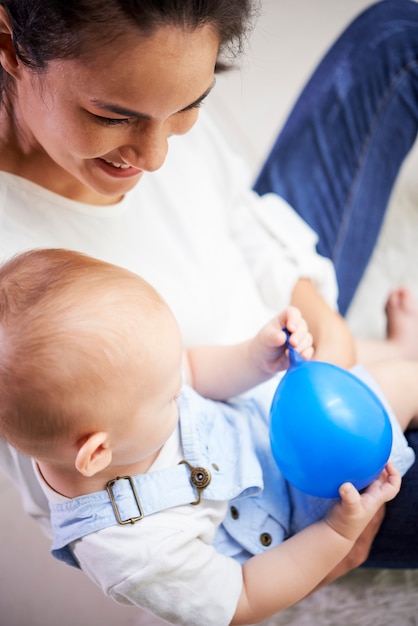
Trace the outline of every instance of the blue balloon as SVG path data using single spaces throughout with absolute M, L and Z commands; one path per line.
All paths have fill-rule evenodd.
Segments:
M 382 403 L 371 389 L 349 372 L 331 364 L 313 361 L 306 361 L 288 344 L 290 364 L 289 369 L 279 384 L 272 402 L 270 416 L 270 439 L 273 456 L 284 477 L 299 490 L 314 496 L 329 498 L 338 497 L 338 488 L 346 481 L 352 482 L 359 491 L 370 484 L 382 471 L 390 455 L 392 444 L 392 427 L 387 413 Z

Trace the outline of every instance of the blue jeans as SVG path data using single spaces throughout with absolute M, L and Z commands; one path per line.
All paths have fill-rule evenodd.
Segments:
M 345 314 L 373 251 L 386 210 L 390 194 L 402 163 L 414 143 L 418 128 L 418 4 L 410 0 L 385 0 L 370 7 L 350 25 L 329 51 L 302 92 L 256 181 L 255 188 L 259 194 L 274 192 L 285 198 L 319 235 L 318 252 L 332 260 L 335 266 L 339 288 L 339 309 Z M 387 506 L 387 513 L 366 565 L 370 567 L 418 568 L 418 462 L 405 475 L 400 495 Z M 418 432 L 410 432 L 408 438 L 418 457 Z

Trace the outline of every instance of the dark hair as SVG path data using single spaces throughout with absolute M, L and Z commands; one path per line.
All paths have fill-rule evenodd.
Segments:
M 42 71 L 52 59 L 74 58 L 86 52 L 99 41 L 111 41 L 129 27 L 137 27 L 142 33 L 151 35 L 161 26 L 172 25 L 194 30 L 204 25 L 212 25 L 220 36 L 220 46 L 219 69 L 225 69 L 227 62 L 241 53 L 248 33 L 252 26 L 259 0 L 4 0 L 0 2 L 6 9 L 9 15 L 13 32 L 13 43 L 17 54 L 21 61 L 35 70 Z M 0 90 L 6 86 L 7 75 L 3 70 L 0 77 Z

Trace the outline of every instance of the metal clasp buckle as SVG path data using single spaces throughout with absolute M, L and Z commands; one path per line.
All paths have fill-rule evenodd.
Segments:
M 198 495 L 197 500 L 190 503 L 193 505 L 197 505 L 201 503 L 202 493 L 204 489 L 208 486 L 211 481 L 211 474 L 209 470 L 203 467 L 195 467 L 191 465 L 187 460 L 183 460 L 178 463 L 181 464 L 185 464 L 189 469 L 191 473 L 190 476 L 190 481 L 193 486 L 197 489 Z
M 115 515 L 117 522 L 121 525 L 129 524 L 133 524 L 138 521 L 142 519 L 144 515 L 140 501 L 137 493 L 135 487 L 133 480 L 131 476 L 122 476 L 111 480 L 107 483 L 106 487 Z M 122 520 L 120 515 L 116 501 L 112 489 L 114 484 L 120 480 L 128 480 L 139 512 L 139 516 L 129 518 L 125 520 Z

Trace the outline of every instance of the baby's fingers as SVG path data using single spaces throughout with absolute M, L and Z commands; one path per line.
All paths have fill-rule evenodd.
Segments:
M 303 319 L 301 312 L 298 308 L 293 306 L 289 306 L 279 315 L 279 319 L 281 326 L 286 328 L 291 335 L 296 331 L 300 324 Z
M 355 488 L 353 484 L 348 481 L 340 486 L 339 490 L 339 494 L 341 498 L 343 509 L 356 509 L 359 505 L 361 498 L 359 491 Z
M 297 324 L 296 323 L 291 327 L 290 323 L 288 323 L 287 328 L 289 335 L 288 340 L 290 345 L 294 348 L 306 358 L 311 358 L 313 353 L 313 338 L 311 333 L 309 332 L 306 320 L 301 316 L 299 311 L 297 310 L 296 316 L 299 317 Z
M 383 503 L 388 501 L 394 498 L 400 490 L 401 482 L 401 477 L 396 467 L 389 461 L 381 473 L 367 488 L 364 493 L 365 493 L 379 500 Z
M 401 484 L 401 477 L 396 467 L 389 461 L 385 468 L 380 474 L 367 488 L 363 490 L 362 494 L 354 487 L 352 483 L 347 482 L 341 485 L 339 492 L 341 499 L 341 503 L 343 508 L 347 513 L 352 512 L 358 507 L 361 501 L 372 499 L 374 502 L 374 506 L 379 506 L 392 499 L 396 496 L 399 491 Z

